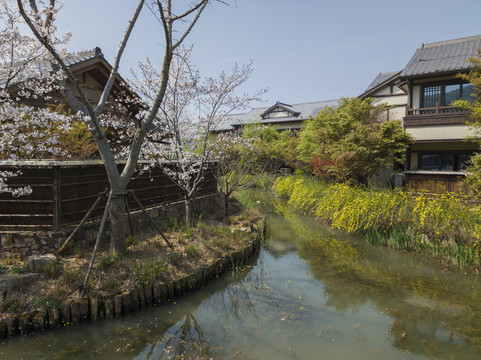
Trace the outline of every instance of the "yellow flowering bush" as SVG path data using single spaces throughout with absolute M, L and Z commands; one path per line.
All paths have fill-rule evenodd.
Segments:
M 415 195 L 398 189 L 372 190 L 345 184 L 328 184 L 319 180 L 303 176 L 278 177 L 273 187 L 278 196 L 286 198 L 289 205 L 315 215 L 335 228 L 347 232 L 362 232 L 368 240 L 403 249 L 427 249 L 437 254 L 450 257 L 456 264 L 480 266 L 479 242 L 481 238 L 481 210 L 455 195 L 449 193 L 435 195 L 425 193 Z

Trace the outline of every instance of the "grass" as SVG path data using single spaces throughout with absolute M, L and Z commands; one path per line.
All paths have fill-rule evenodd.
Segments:
M 43 272 L 44 276 L 48 279 L 54 279 L 58 277 L 60 275 L 61 271 L 61 266 L 59 262 L 57 261 L 55 262 L 51 262 L 46 264 L 43 270 Z
M 166 271 L 168 266 L 165 262 L 163 258 L 158 258 L 156 259 L 151 259 L 144 262 L 137 262 L 133 269 L 137 283 L 142 286 L 146 286 L 153 283 L 153 281 L 157 279 Z

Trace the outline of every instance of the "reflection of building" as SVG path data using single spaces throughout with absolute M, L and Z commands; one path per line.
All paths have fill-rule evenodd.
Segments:
M 259 122 L 264 125 L 273 125 L 277 126 L 279 130 L 289 130 L 296 131 L 301 129 L 303 122 L 311 117 L 314 117 L 327 106 L 335 108 L 338 106 L 338 100 L 329 100 L 325 101 L 320 101 L 296 104 L 291 105 L 279 102 L 269 107 L 255 108 L 245 113 L 239 114 L 233 114 L 223 121 L 216 130 L 219 131 L 225 131 L 237 129 L 248 123 L 255 122 Z

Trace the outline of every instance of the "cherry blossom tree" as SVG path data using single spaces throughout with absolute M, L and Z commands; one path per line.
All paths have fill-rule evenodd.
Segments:
M 230 206 L 230 197 L 234 191 L 243 190 L 251 186 L 258 180 L 259 176 L 265 173 L 266 169 L 266 162 L 262 161 L 260 150 L 255 144 L 260 140 L 256 134 L 257 130 L 261 130 L 263 126 L 256 126 L 254 129 L 251 125 L 248 137 L 239 130 L 235 130 L 219 134 L 213 143 L 213 155 L 217 161 L 217 177 L 218 187 L 224 198 L 224 215 L 228 217 Z
M 152 142 L 148 144 L 149 151 L 157 159 L 168 162 L 171 166 L 166 168 L 167 175 L 184 191 L 186 214 L 185 221 L 190 225 L 192 214 L 192 202 L 198 192 L 201 181 L 212 166 L 214 143 L 210 140 L 214 132 L 218 127 L 234 110 L 246 108 L 251 102 L 260 100 L 259 96 L 266 91 L 262 89 L 252 94 L 244 94 L 238 95 L 239 88 L 250 76 L 253 70 L 252 62 L 242 66 L 234 65 L 229 73 L 223 72 L 217 77 L 201 78 L 200 73 L 191 66 L 190 59 L 191 49 L 183 48 L 172 61 L 169 80 L 163 102 L 157 120 L 166 131 L 170 138 L 168 146 Z M 162 73 L 148 60 L 140 66 L 140 73 L 133 73 L 136 79 L 135 84 L 142 84 L 136 88 L 143 98 L 150 99 L 162 78 Z
M 109 204 L 111 227 L 111 253 L 125 253 L 126 246 L 124 225 L 126 221 L 124 199 L 126 188 L 136 170 L 139 157 L 147 135 L 151 132 L 166 91 L 173 57 L 180 45 L 191 31 L 207 5 L 215 0 L 200 0 L 185 2 L 168 0 L 141 0 L 137 3 L 118 48 L 109 77 L 98 102 L 94 105 L 89 101 L 78 80 L 70 70 L 65 61 L 65 51 L 61 47 L 61 42 L 56 34 L 55 22 L 60 6 L 53 0 L 15 0 L 21 18 L 16 15 L 15 10 L 7 0 L 1 0 L 5 9 L 10 9 L 6 16 L 15 16 L 11 23 L 24 22 L 32 34 L 31 43 L 26 49 L 24 67 L 34 67 L 40 64 L 50 64 L 50 69 L 43 69 L 43 73 L 52 85 L 58 88 L 76 116 L 86 123 L 91 133 L 107 172 L 110 185 Z M 162 36 L 164 50 L 158 80 L 149 102 L 137 115 L 131 131 L 130 143 L 126 154 L 126 165 L 119 170 L 116 161 L 116 154 L 102 124 L 102 117 L 114 83 L 117 77 L 120 62 L 132 32 L 141 12 L 147 6 L 155 12 L 161 23 L 161 31 L 157 32 Z M 46 91 L 32 96 L 42 96 L 49 95 Z M 10 104 L 19 99 L 10 99 L 4 103 Z M 20 57 L 13 55 L 12 59 L 13 63 Z M 43 56 L 48 61 L 43 63 Z
M 47 157 L 66 156 L 65 152 L 59 147 L 59 134 L 63 131 L 68 131 L 71 123 L 71 117 L 61 113 L 52 108 L 39 108 L 32 105 L 37 99 L 42 98 L 48 101 L 50 93 L 58 88 L 58 81 L 63 78 L 62 72 L 48 67 L 53 57 L 32 37 L 21 34 L 20 27 L 25 24 L 17 9 L 11 6 L 9 0 L 0 0 L 0 67 L 0 131 L 2 135 L 0 139 L 0 158 L 13 160 L 30 159 L 40 156 Z M 20 175 L 20 171 L 0 171 L 0 193 L 8 192 L 15 196 L 25 195 L 31 191 L 29 187 L 15 188 L 9 187 L 7 182 L 8 178 Z M 51 41 L 55 46 L 60 47 L 68 41 L 70 33 L 60 38 L 52 36 Z M 45 25 L 54 28 L 49 16 L 45 20 Z M 55 12 L 53 8 L 50 16 L 54 17 Z M 59 54 L 63 55 L 65 50 L 59 50 Z

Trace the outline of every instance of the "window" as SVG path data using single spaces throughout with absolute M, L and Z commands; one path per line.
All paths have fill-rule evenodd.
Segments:
M 455 83 L 451 84 L 446 84 L 431 86 L 432 85 L 423 86 L 422 97 L 422 107 L 427 108 L 439 106 L 450 106 L 453 101 L 461 99 L 471 100 L 475 99 L 473 97 L 474 89 L 473 85 L 469 83 Z
M 424 107 L 435 107 L 437 103 L 438 104 L 440 103 L 441 95 L 441 86 L 430 86 L 424 88 L 424 97 L 423 101 Z
M 473 84 L 467 83 L 466 84 L 462 84 L 462 98 L 466 100 L 474 100 L 474 95 L 473 97 L 475 90 Z
M 438 171 L 461 171 L 465 169 L 467 164 L 469 160 L 473 153 L 458 153 L 438 152 L 440 153 L 432 152 L 426 153 L 419 153 L 419 170 Z
M 447 106 L 451 104 L 453 101 L 458 100 L 461 98 L 461 88 L 460 84 L 455 84 L 457 85 L 446 85 L 445 87 L 444 98 L 444 102 L 443 104 Z

